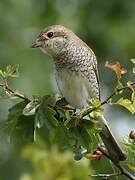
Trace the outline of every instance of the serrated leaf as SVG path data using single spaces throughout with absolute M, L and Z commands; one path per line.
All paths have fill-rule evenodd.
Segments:
M 34 115 L 35 114 L 37 109 L 40 105 L 40 101 L 38 100 L 34 100 L 32 101 L 26 105 L 26 106 L 23 110 L 23 115 L 27 116 Z
M 120 105 L 124 107 L 133 114 L 135 113 L 135 108 L 132 103 L 129 99 L 125 99 L 121 98 L 114 104 L 116 104 Z
M 24 134 L 26 132 L 26 129 L 28 130 L 29 129 L 29 132 L 32 132 L 30 131 L 30 128 L 27 129 L 26 127 L 27 127 L 27 125 L 29 125 L 29 123 L 27 122 L 27 118 L 24 118 L 24 116 L 22 115 L 22 112 L 27 103 L 29 102 L 23 101 L 22 102 L 16 104 L 17 104 L 10 108 L 9 110 L 8 118 L 7 121 L 5 121 L 5 132 L 6 132 L 6 134 L 8 134 L 10 140 L 12 136 L 17 133 L 16 132 L 20 132 L 20 130 L 23 130 L 21 131 L 20 136 L 17 136 L 16 137 L 14 136 L 14 139 L 16 139 L 19 138 L 19 141 L 20 141 L 20 137 L 24 137 L 24 135 L 22 135 L 22 133 Z M 27 136 L 26 140 L 28 140 L 29 137 Z M 33 135 L 32 133 L 30 135 L 32 137 Z M 25 125 L 25 128 L 22 126 Z M 31 123 L 31 122 L 30 122 Z M 30 125 L 31 125 L 31 124 Z

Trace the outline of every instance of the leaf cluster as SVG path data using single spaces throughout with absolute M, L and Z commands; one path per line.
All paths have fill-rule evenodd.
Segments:
M 35 98 L 30 102 L 29 103 L 24 101 L 20 102 L 22 103 L 17 104 L 13 107 L 12 108 L 9 113 L 9 117 L 13 117 L 12 120 L 14 117 L 14 123 L 16 123 L 16 125 L 19 119 L 32 117 L 31 123 L 33 124 L 32 126 L 34 127 L 33 131 L 30 136 L 33 136 L 33 139 L 36 141 L 40 135 L 40 138 L 45 138 L 44 140 L 50 145 L 58 144 L 60 148 L 62 151 L 67 149 L 68 148 L 72 150 L 75 154 L 75 159 L 78 160 L 88 153 L 92 153 L 93 151 L 97 146 L 97 141 L 96 134 L 98 133 L 99 129 L 100 128 L 95 128 L 95 127 L 97 123 L 88 119 L 84 118 L 82 119 L 77 115 L 76 114 L 73 109 L 64 105 L 63 107 L 63 105 L 64 99 L 57 99 L 57 97 L 53 95 L 46 95 L 46 96 Z M 27 132 L 27 128 L 23 130 Z M 25 120 L 26 124 L 27 126 L 27 120 Z M 15 129 L 17 126 L 14 125 Z M 25 103 L 25 108 L 24 106 Z

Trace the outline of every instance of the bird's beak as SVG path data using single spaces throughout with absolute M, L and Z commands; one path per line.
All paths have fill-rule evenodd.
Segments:
M 37 48 L 42 46 L 42 42 L 37 40 L 36 40 L 32 43 L 31 48 Z

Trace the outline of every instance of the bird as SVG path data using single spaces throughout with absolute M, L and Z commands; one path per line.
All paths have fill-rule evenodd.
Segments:
M 98 71 L 97 59 L 95 54 L 91 48 L 82 40 L 71 30 L 62 25 L 50 25 L 42 30 L 37 36 L 35 40 L 30 47 L 35 48 L 40 48 L 44 53 L 49 55 L 52 57 L 55 67 L 55 75 L 58 88 L 60 93 L 72 107 L 76 108 L 81 110 L 87 108 L 89 105 L 91 100 L 96 99 L 100 100 L 100 87 Z M 102 130 L 99 134 L 111 159 L 115 162 L 125 161 L 126 157 L 118 143 L 112 133 L 106 119 L 102 114 L 98 119 L 102 126 Z

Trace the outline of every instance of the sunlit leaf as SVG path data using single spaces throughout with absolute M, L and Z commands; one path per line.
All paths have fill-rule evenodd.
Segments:
M 5 71 L 1 70 L 0 69 L 0 74 L 3 78 L 14 77 L 18 77 L 19 75 L 19 64 L 17 64 L 12 66 L 10 65 L 7 66 Z
M 93 117 L 91 118 L 96 119 L 102 115 L 104 111 L 103 107 L 100 107 L 90 113 L 90 117 Z
M 108 60 L 105 64 L 105 67 L 109 68 L 115 72 L 118 78 L 120 78 L 125 74 L 127 73 L 127 70 L 121 67 L 119 63 L 120 62 L 113 63 L 109 63 Z
M 93 99 L 89 102 L 91 103 L 93 107 L 97 107 L 101 105 L 101 101 L 98 99 Z
M 133 69 L 133 73 L 135 73 L 135 66 Z
M 135 108 L 132 103 L 129 99 L 120 98 L 115 104 L 116 104 L 120 105 L 124 107 L 132 113 L 134 114 L 135 112 Z
M 39 106 L 40 105 L 40 101 L 35 99 L 34 100 L 27 104 L 25 108 L 23 110 L 23 115 L 27 116 L 32 115 L 34 115 L 36 111 L 36 110 Z
M 131 165 L 132 164 L 127 164 L 127 165 L 130 170 L 135 171 L 135 166 Z
M 135 63 L 135 58 L 131 59 L 131 61 L 134 65 Z

